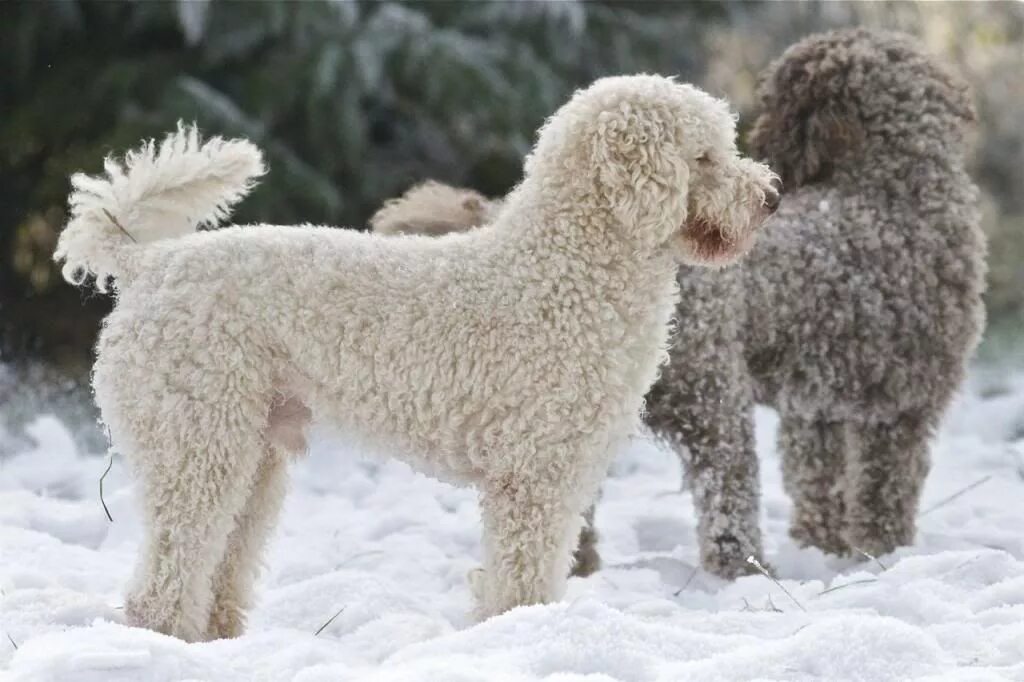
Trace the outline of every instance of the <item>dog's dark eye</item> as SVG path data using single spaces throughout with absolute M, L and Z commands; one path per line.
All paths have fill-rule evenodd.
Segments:
M 696 160 L 698 163 L 703 164 L 709 163 L 711 159 L 710 160 L 709 154 L 706 152 L 698 156 Z

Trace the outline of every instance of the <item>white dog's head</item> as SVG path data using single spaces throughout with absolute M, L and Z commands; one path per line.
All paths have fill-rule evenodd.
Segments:
M 753 241 L 754 232 L 779 204 L 777 179 L 768 167 L 741 156 L 736 147 L 735 119 L 726 104 L 693 87 L 659 76 L 640 75 L 601 79 L 578 93 L 542 127 L 535 150 L 526 161 L 526 175 L 553 189 L 562 185 L 596 203 L 595 208 L 610 211 L 620 236 L 645 249 L 670 244 L 681 261 L 701 265 L 723 265 L 744 254 Z

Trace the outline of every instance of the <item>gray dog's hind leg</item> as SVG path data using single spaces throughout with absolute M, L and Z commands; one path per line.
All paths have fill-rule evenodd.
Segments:
M 575 551 L 572 571 L 571 575 L 579 577 L 587 577 L 601 568 L 600 556 L 597 547 L 599 537 L 594 524 L 595 506 L 591 505 L 584 514 L 584 524 L 580 532 L 578 545 Z
M 844 512 L 843 494 L 846 462 L 851 452 L 851 431 L 849 425 L 816 417 L 782 414 L 778 438 L 784 486 L 794 504 L 790 527 L 790 535 L 803 546 L 811 545 L 831 554 L 846 554 L 850 549 L 842 535 Z
M 857 453 L 847 462 L 844 537 L 851 547 L 876 555 L 888 553 L 899 546 L 911 544 L 914 539 L 919 498 L 929 468 L 928 445 L 930 434 L 930 420 L 919 414 L 904 413 L 889 423 L 871 423 L 860 426 Z

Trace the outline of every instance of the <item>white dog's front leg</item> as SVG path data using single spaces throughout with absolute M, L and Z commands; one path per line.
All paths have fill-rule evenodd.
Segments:
M 484 528 L 484 569 L 472 572 L 469 577 L 471 590 L 477 601 L 476 615 L 481 619 L 502 613 L 517 606 L 553 602 L 563 597 L 572 562 L 572 554 L 582 523 L 582 511 L 589 499 L 580 500 L 570 482 L 533 481 L 528 478 L 508 476 L 498 481 L 491 481 L 484 489 L 481 502 Z

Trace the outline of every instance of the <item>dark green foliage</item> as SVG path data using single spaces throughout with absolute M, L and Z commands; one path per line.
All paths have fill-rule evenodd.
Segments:
M 12 2 L 1 6 L 0 38 L 6 63 L 0 73 L 5 115 L 0 120 L 0 255 L 4 314 L 3 347 L 9 352 L 83 356 L 104 302 L 80 308 L 78 293 L 60 284 L 48 260 L 62 220 L 70 173 L 99 170 L 104 156 L 171 129 L 178 120 L 196 121 L 207 134 L 250 137 L 267 151 L 272 175 L 239 210 L 238 221 L 309 222 L 361 227 L 380 202 L 426 176 L 473 185 L 491 193 L 505 192 L 517 179 L 535 129 L 574 89 L 601 75 L 645 69 L 696 77 L 702 69 L 694 43 L 702 19 L 722 14 L 712 4 L 694 4 L 670 10 L 659 4 L 321 2 L 60 2 Z M 70 329 L 52 321 L 62 317 L 72 322 Z
M 240 221 L 328 223 L 359 228 L 381 201 L 428 177 L 471 186 L 498 195 L 515 183 L 537 127 L 575 89 L 602 75 L 642 71 L 676 74 L 749 106 L 754 73 L 789 42 L 809 30 L 861 21 L 918 31 L 942 12 L 969 26 L 1016 26 L 993 39 L 999 46 L 1019 35 L 1020 17 L 996 6 L 970 11 L 944 5 L 927 15 L 907 4 L 648 2 L 350 2 L 307 0 L 297 2 L 9 0 L 0 4 L 0 359 L 28 355 L 55 358 L 85 368 L 99 317 L 110 303 L 101 297 L 89 298 L 60 282 L 49 258 L 64 215 L 70 173 L 99 171 L 103 157 L 173 128 L 178 120 L 196 121 L 207 134 L 250 137 L 267 152 L 271 173 L 234 216 Z M 1002 125 L 998 146 L 988 145 L 979 166 L 1001 192 L 1016 178 L 995 169 L 1024 167 L 999 151 L 1020 148 L 1019 126 Z M 1004 98 L 999 104 L 1000 121 L 1012 121 Z

